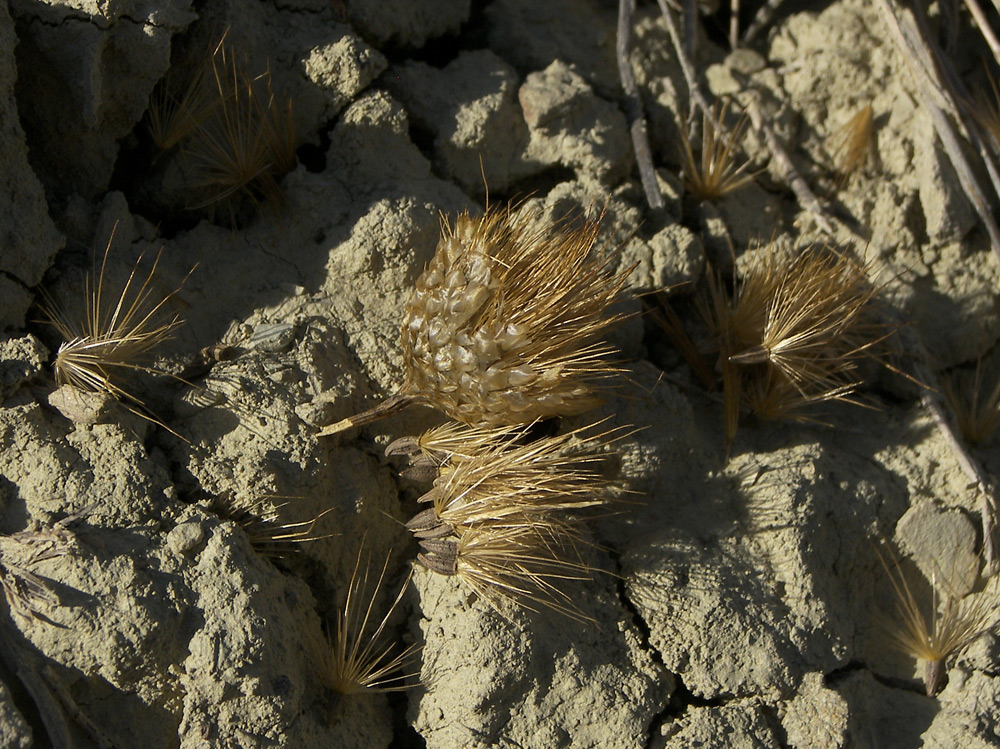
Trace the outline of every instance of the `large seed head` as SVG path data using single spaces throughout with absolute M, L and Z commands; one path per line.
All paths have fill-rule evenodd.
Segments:
M 489 211 L 478 219 L 462 213 L 452 226 L 444 221 L 438 251 L 416 283 L 416 292 L 408 304 L 401 337 L 408 378 L 401 392 L 435 406 L 453 418 L 471 424 L 519 424 L 550 416 L 576 414 L 597 405 L 597 384 L 617 371 L 607 358 L 614 350 L 600 339 L 621 317 L 605 313 L 621 293 L 627 273 L 612 274 L 606 262 L 592 256 L 600 223 L 593 220 L 576 229 L 542 224 L 534 210 L 509 208 Z

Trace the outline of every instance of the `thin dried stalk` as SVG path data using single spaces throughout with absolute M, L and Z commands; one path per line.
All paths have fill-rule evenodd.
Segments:
M 724 122 L 730 102 L 726 102 L 720 106 L 718 102 L 711 112 L 704 112 L 702 123 L 702 142 L 699 159 L 694 154 L 691 129 L 685 126 L 681 128 L 682 135 L 681 142 L 685 188 L 702 201 L 715 201 L 753 181 L 756 173 L 745 173 L 750 163 L 745 161 L 737 165 L 736 155 L 746 131 L 748 120 L 746 113 L 741 116 L 734 127 L 726 134 Z
M 635 8 L 635 0 L 619 0 L 619 11 L 616 49 L 619 72 L 625 97 L 626 114 L 643 188 L 650 208 L 661 209 L 664 205 L 664 200 L 657 181 L 649 143 L 642 103 L 629 59 L 629 46 L 632 14 Z
M 329 687 L 344 695 L 352 695 L 363 691 L 374 692 L 402 691 L 417 685 L 411 680 L 420 673 L 398 673 L 412 664 L 419 652 L 419 646 L 411 645 L 401 651 L 384 637 L 389 620 L 401 602 L 412 573 L 408 574 L 393 602 L 380 620 L 373 613 L 386 576 L 391 549 L 373 587 L 369 586 L 370 554 L 361 573 L 363 550 L 362 544 L 352 575 L 343 607 L 338 611 L 326 675 Z

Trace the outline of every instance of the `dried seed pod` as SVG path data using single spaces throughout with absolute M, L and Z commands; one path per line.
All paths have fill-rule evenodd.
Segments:
M 401 336 L 406 379 L 398 393 L 373 409 L 325 428 L 320 435 L 331 434 L 387 416 L 415 402 L 432 406 L 460 422 L 476 425 L 526 424 L 541 418 L 579 413 L 597 405 L 600 384 L 619 371 L 609 359 L 614 349 L 601 339 L 623 316 L 608 313 L 608 308 L 621 296 L 629 271 L 611 273 L 609 262 L 594 255 L 601 220 L 589 221 L 577 228 L 541 223 L 538 212 L 525 208 L 491 209 L 477 219 L 462 213 L 452 226 L 445 221 L 436 254 L 416 283 L 415 293 L 407 305 Z
M 760 416 L 809 420 L 800 409 L 820 402 L 836 400 L 858 403 L 851 396 L 860 384 L 858 365 L 863 358 L 879 359 L 877 347 L 892 331 L 891 327 L 874 319 L 870 311 L 878 289 L 868 279 L 869 268 L 842 253 L 819 247 L 808 247 L 790 263 L 782 262 L 771 246 L 748 269 L 731 297 L 717 276 L 709 276 L 710 301 L 704 315 L 716 339 L 724 391 L 727 445 L 736 433 L 740 405 L 760 405 Z

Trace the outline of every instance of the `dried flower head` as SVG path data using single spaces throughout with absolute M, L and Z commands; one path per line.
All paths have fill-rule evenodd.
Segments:
M 983 358 L 981 354 L 977 359 L 974 375 L 971 383 L 957 373 L 941 378 L 942 391 L 949 406 L 953 411 L 963 438 L 971 445 L 978 445 L 989 439 L 1000 427 L 1000 376 L 988 394 L 984 389 Z
M 238 497 L 227 496 L 218 498 L 210 503 L 210 509 L 223 519 L 232 521 L 243 529 L 255 551 L 275 561 L 287 559 L 300 551 L 302 544 L 332 537 L 333 534 L 316 534 L 316 525 L 323 517 L 332 512 L 332 508 L 325 510 L 309 520 L 294 522 L 284 522 L 279 513 L 288 503 L 274 504 L 272 495 L 249 500 Z
M 231 218 L 236 219 L 231 199 L 243 195 L 259 210 L 263 201 L 277 208 L 284 202 L 278 181 L 295 167 L 295 133 L 290 99 L 280 103 L 273 91 L 270 70 L 252 77 L 238 61 L 232 45 L 225 44 L 225 35 L 210 58 L 211 78 L 215 88 L 214 104 L 209 115 L 193 128 L 183 150 L 194 168 L 190 186 L 203 195 L 202 200 L 193 202 L 192 209 L 224 203 L 229 204 Z
M 871 105 L 866 105 L 859 110 L 844 126 L 830 137 L 828 144 L 836 164 L 838 179 L 842 187 L 851 176 L 864 168 L 876 152 L 874 117 Z
M 745 135 L 749 122 L 748 114 L 744 113 L 730 132 L 726 134 L 725 119 L 731 103 L 727 102 L 713 106 L 712 112 L 704 111 L 702 119 L 702 145 L 700 151 L 700 159 L 695 156 L 690 127 L 686 126 L 681 129 L 681 139 L 684 187 L 701 201 L 714 201 L 736 190 L 753 181 L 755 174 L 745 172 L 750 162 L 736 163 L 736 154 Z
M 376 408 L 325 428 L 320 434 L 329 434 L 370 422 L 417 402 L 429 405 L 462 422 L 475 425 L 526 424 L 540 418 L 580 413 L 598 404 L 598 387 L 619 370 L 608 360 L 614 349 L 601 339 L 623 316 L 606 313 L 621 294 L 631 269 L 615 274 L 610 271 L 610 261 L 593 256 L 601 221 L 589 221 L 579 228 L 543 224 L 537 212 L 524 208 L 491 209 L 477 219 L 462 213 L 452 226 L 444 222 L 436 254 L 417 281 L 415 292 L 407 306 L 401 335 L 406 378 L 400 392 Z
M 370 555 L 365 559 L 364 573 L 361 573 L 363 544 L 355 565 L 342 608 L 338 612 L 325 674 L 329 687 L 344 696 L 364 691 L 385 692 L 406 690 L 415 684 L 406 682 L 419 674 L 413 673 L 397 673 L 412 664 L 419 652 L 419 646 L 413 645 L 401 650 L 383 637 L 389 621 L 402 599 L 410 578 L 408 574 L 397 595 L 383 617 L 377 623 L 373 613 L 386 576 L 391 552 L 387 556 L 374 586 L 369 587 Z
M 831 399 L 857 403 L 851 396 L 860 384 L 858 366 L 862 359 L 877 357 L 875 347 L 890 334 L 890 330 L 871 316 L 870 309 L 878 289 L 868 281 L 868 267 L 835 250 L 810 246 L 789 262 L 784 262 L 770 246 L 747 268 L 732 297 L 728 294 L 718 276 L 709 276 L 709 302 L 704 312 L 718 348 L 724 394 L 727 444 L 732 441 L 736 431 L 740 404 L 758 404 L 760 416 L 809 420 L 801 409 Z
M 490 429 L 464 427 L 468 437 L 467 446 L 475 446 L 475 451 L 466 448 L 448 454 L 444 461 L 446 468 L 425 497 L 432 502 L 436 520 L 457 531 L 485 523 L 495 525 L 528 525 L 552 535 L 566 536 L 572 527 L 569 513 L 592 507 L 607 505 L 615 494 L 616 484 L 602 475 L 600 468 L 606 457 L 599 449 L 622 435 L 622 429 L 599 432 L 592 425 L 560 435 L 528 440 L 529 427 Z M 443 431 L 452 440 L 459 435 L 446 427 L 433 430 L 424 438 L 433 445 Z
M 116 297 L 108 298 L 105 287 L 105 270 L 113 238 L 113 234 L 105 250 L 99 273 L 88 275 L 85 284 L 85 310 L 82 319 L 68 314 L 48 296 L 42 308 L 49 321 L 65 340 L 59 347 L 54 364 L 55 379 L 59 385 L 71 385 L 80 390 L 107 394 L 116 400 L 131 402 L 141 410 L 143 403 L 125 389 L 124 377 L 133 372 L 159 373 L 151 358 L 152 351 L 170 337 L 183 322 L 177 313 L 167 314 L 166 307 L 180 291 L 187 277 L 183 279 L 177 288 L 162 297 L 157 294 L 156 272 L 160 257 L 159 252 L 152 267 L 143 280 L 139 281 L 140 256 L 123 287 Z M 151 418 L 140 411 L 135 411 L 145 418 Z
M 890 634 L 896 646 L 903 652 L 925 662 L 924 679 L 926 693 L 930 696 L 937 694 L 944 685 L 944 669 L 947 658 L 959 653 L 980 636 L 997 626 L 996 598 L 984 592 L 961 597 L 950 591 L 939 592 L 937 576 L 932 575 L 930 582 L 932 592 L 930 609 L 925 612 L 897 564 L 892 568 L 880 554 L 880 558 L 892 584 L 896 597 L 897 618 L 888 624 Z
M 589 567 L 580 560 L 579 547 L 587 544 L 579 511 L 610 504 L 620 488 L 601 473 L 600 465 L 606 457 L 600 448 L 626 435 L 621 429 L 598 431 L 593 425 L 561 435 L 531 439 L 531 426 L 490 428 L 446 425 L 427 432 L 421 439 L 439 464 L 441 473 L 423 500 L 433 505 L 413 518 L 407 525 L 423 547 L 417 561 L 438 574 L 457 576 L 506 618 L 510 603 L 532 608 L 538 603 L 585 620 L 558 586 L 560 580 L 589 578 Z
M 218 104 L 218 97 L 214 95 L 207 82 L 208 58 L 196 67 L 195 72 L 182 91 L 178 91 L 178 86 L 170 70 L 151 95 L 146 117 L 147 129 L 154 144 L 160 151 L 168 151 L 177 145 L 205 122 Z
M 575 545 L 561 545 L 549 535 L 529 526 L 485 524 L 464 529 L 459 538 L 427 539 L 421 542 L 423 550 L 417 557 L 421 565 L 439 574 L 455 576 L 504 618 L 511 619 L 513 607 L 519 606 L 534 611 L 541 605 L 581 621 L 589 621 L 560 585 L 567 580 L 590 580 L 593 569 L 579 558 Z

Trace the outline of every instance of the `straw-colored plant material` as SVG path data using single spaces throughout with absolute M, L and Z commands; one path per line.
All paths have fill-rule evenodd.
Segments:
M 144 404 L 125 388 L 125 376 L 135 372 L 161 373 L 151 362 L 154 349 L 168 339 L 183 322 L 177 313 L 167 313 L 167 306 L 180 291 L 187 276 L 177 288 L 165 295 L 159 295 L 156 275 L 160 253 L 144 278 L 139 275 L 140 256 L 121 291 L 109 294 L 105 281 L 105 270 L 113 238 L 113 234 L 105 250 L 99 272 L 88 275 L 85 285 L 85 308 L 82 315 L 71 315 L 47 296 L 42 308 L 49 321 L 64 339 L 58 350 L 54 365 L 55 378 L 59 385 L 71 385 L 79 390 L 104 393 L 119 401 L 129 402 L 142 409 Z M 146 418 L 151 418 L 140 410 L 135 412 Z
M 389 562 L 388 553 L 375 583 L 370 584 L 370 555 L 366 558 L 362 569 L 363 545 L 359 552 L 343 605 L 338 611 L 328 660 L 325 670 L 325 677 L 329 687 L 342 695 L 351 695 L 362 691 L 377 692 L 401 691 L 415 686 L 414 678 L 419 674 L 404 672 L 415 661 L 420 649 L 416 644 L 402 649 L 389 640 L 386 631 L 390 619 L 400 603 L 410 579 L 408 574 L 397 595 L 380 620 L 374 612 L 385 580 Z
M 995 152 L 1000 153 L 1000 88 L 995 77 L 986 73 L 992 96 L 987 95 L 981 88 L 976 91 L 975 100 L 972 106 L 972 111 L 976 120 L 990 138 L 991 145 Z
M 215 104 L 209 117 L 199 124 L 185 142 L 184 152 L 192 165 L 191 187 L 204 197 L 192 203 L 192 209 L 223 203 L 241 195 L 249 199 L 258 210 L 264 202 L 276 208 L 282 206 L 283 198 L 278 181 L 295 167 L 295 134 L 290 100 L 280 102 L 272 90 L 270 71 L 252 77 L 237 60 L 236 51 L 222 39 L 211 57 L 209 78 L 214 87 Z
M 755 174 L 746 172 L 750 162 L 737 163 L 737 155 L 749 123 L 748 117 L 745 112 L 727 134 L 725 124 L 725 118 L 729 108 L 729 100 L 720 106 L 717 102 L 710 113 L 704 110 L 702 120 L 702 141 L 699 158 L 695 156 L 690 127 L 685 125 L 681 130 L 681 139 L 684 187 L 701 201 L 715 201 L 753 181 Z
M 475 219 L 465 212 L 451 225 L 444 221 L 436 254 L 416 283 L 415 291 L 407 306 L 401 336 L 406 379 L 398 393 L 373 409 L 325 428 L 320 435 L 331 434 L 387 416 L 413 403 L 427 404 L 462 422 L 474 425 L 528 424 L 540 418 L 580 413 L 598 404 L 600 387 L 620 370 L 609 360 L 614 349 L 601 339 L 623 316 L 607 311 L 621 296 L 631 269 L 617 274 L 610 271 L 610 260 L 595 256 L 600 220 L 590 221 L 577 228 L 542 223 L 538 212 L 522 207 L 490 210 Z
M 475 454 L 467 450 L 451 453 L 447 460 L 448 470 L 442 474 L 428 494 L 437 520 L 458 531 L 485 523 L 496 525 L 528 525 L 549 532 L 558 521 L 556 535 L 564 535 L 569 525 L 568 514 L 587 508 L 607 505 L 615 495 L 616 484 L 602 475 L 600 468 L 607 458 L 599 449 L 623 434 L 621 430 L 599 432 L 592 425 L 561 435 L 527 440 L 529 427 L 502 430 L 494 437 L 489 430 L 466 427 L 470 444 L 479 447 Z
M 922 607 L 898 565 L 892 566 L 879 554 L 896 594 L 896 617 L 886 625 L 897 649 L 924 662 L 924 680 L 926 692 L 930 697 L 937 694 L 944 685 L 944 671 L 947 659 L 961 652 L 976 639 L 997 625 L 997 599 L 986 592 L 971 594 L 963 598 L 948 591 L 939 591 L 936 576 L 929 580 L 932 592 L 929 610 Z
M 71 554 L 75 543 L 75 536 L 63 524 L 51 528 L 34 531 L 25 531 L 7 535 L 0 535 L 0 583 L 10 612 L 25 622 L 33 620 L 56 624 L 46 613 L 61 604 L 49 581 L 31 571 L 29 567 L 39 562 Z
M 840 185 L 845 186 L 852 176 L 864 168 L 875 157 L 876 149 L 874 114 L 871 105 L 865 105 L 839 130 L 828 140 L 829 148 L 833 156 Z
M 209 507 L 222 519 L 232 521 L 243 529 L 255 551 L 275 561 L 286 560 L 300 551 L 303 544 L 332 537 L 333 534 L 318 534 L 315 527 L 323 517 L 332 512 L 332 508 L 325 510 L 309 520 L 294 522 L 285 522 L 281 517 L 281 511 L 289 502 L 274 504 L 272 495 L 249 500 L 235 497 L 217 498 Z
M 562 587 L 566 581 L 590 580 L 593 570 L 577 556 L 575 545 L 561 545 L 548 534 L 526 525 L 483 524 L 465 529 L 460 538 L 428 539 L 421 542 L 423 551 L 417 555 L 421 565 L 439 574 L 455 576 L 504 618 L 511 619 L 517 606 L 537 612 L 540 605 L 581 621 L 588 621 L 589 617 L 582 613 Z
M 809 420 L 803 409 L 820 402 L 835 400 L 859 403 L 852 395 L 861 383 L 858 366 L 863 358 L 878 358 L 876 348 L 892 330 L 876 320 L 869 310 L 878 290 L 868 281 L 868 268 L 834 250 L 815 247 L 806 249 L 790 262 L 783 262 L 770 246 L 747 269 L 731 297 L 716 274 L 709 277 L 710 298 L 704 312 L 718 349 L 725 404 L 726 441 L 728 445 L 736 434 L 740 405 L 756 404 L 758 416 Z
M 941 380 L 942 392 L 955 417 L 963 438 L 969 445 L 978 445 L 988 440 L 1000 427 L 1000 376 L 987 394 L 984 389 L 984 377 L 982 356 L 977 359 L 974 377 L 971 383 L 957 375 L 942 376 Z
M 159 83 L 150 97 L 146 118 L 147 129 L 154 144 L 161 151 L 169 151 L 190 135 L 208 119 L 219 102 L 207 82 L 206 75 L 208 59 L 198 66 L 184 90 L 178 93 L 175 82 L 169 71 L 166 77 Z

